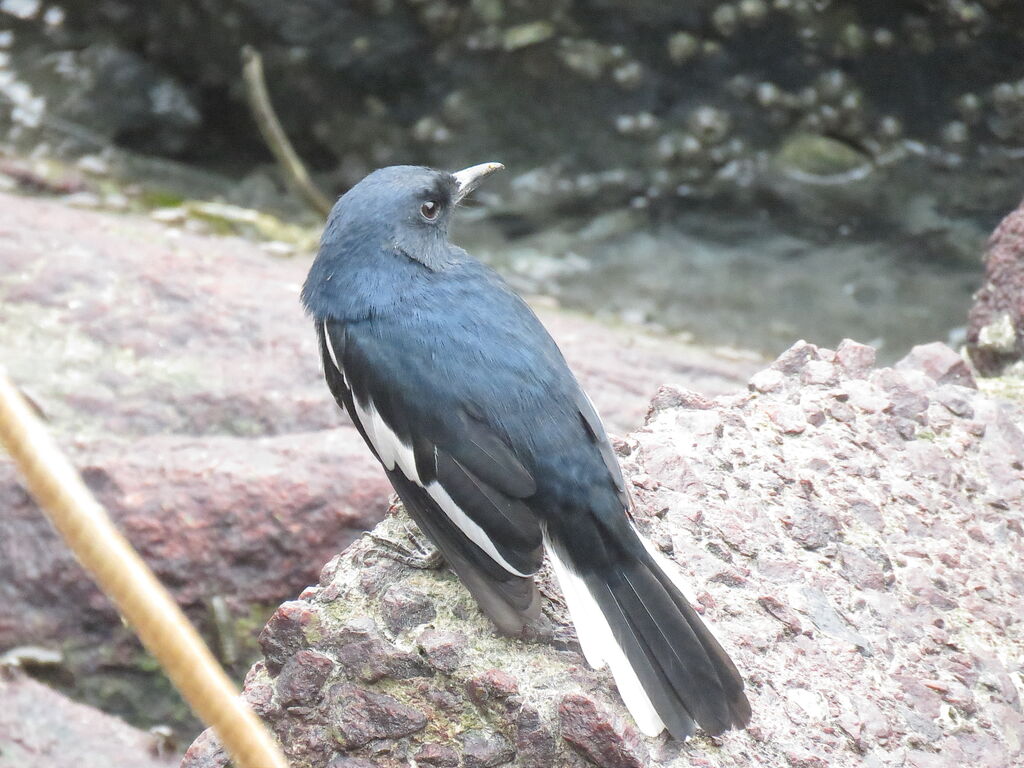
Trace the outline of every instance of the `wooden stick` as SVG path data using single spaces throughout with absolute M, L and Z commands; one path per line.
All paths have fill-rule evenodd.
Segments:
M 254 118 L 265 141 L 284 173 L 286 181 L 314 210 L 325 216 L 331 211 L 332 204 L 319 188 L 312 181 L 305 167 L 289 140 L 274 110 L 266 87 L 261 55 L 251 46 L 245 45 L 242 50 L 243 76 L 248 102 Z
M 244 701 L 179 607 L 106 514 L 8 377 L 0 369 L 0 439 L 22 473 L 32 494 L 78 559 L 115 604 L 148 650 L 153 654 L 196 714 L 214 730 L 239 768 L 287 768 L 287 763 L 275 740 Z

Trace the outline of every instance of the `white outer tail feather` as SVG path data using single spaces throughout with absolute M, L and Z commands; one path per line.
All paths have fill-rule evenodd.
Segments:
M 609 666 L 620 695 L 638 727 L 646 736 L 655 737 L 666 728 L 622 649 L 616 639 L 607 620 L 583 579 L 575 573 L 562 558 L 545 531 L 544 544 L 568 606 L 584 656 L 591 667 L 598 669 Z
M 661 552 L 644 536 L 640 532 L 634 523 L 630 521 L 631 526 L 638 537 L 661 570 L 665 573 L 688 602 L 692 605 L 698 603 L 696 596 L 680 574 L 678 565 Z

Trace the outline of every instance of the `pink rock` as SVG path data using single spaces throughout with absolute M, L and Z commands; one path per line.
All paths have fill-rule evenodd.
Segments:
M 929 344 L 918 345 L 894 366 L 898 369 L 915 369 L 921 371 L 940 384 L 952 384 L 966 387 L 977 388 L 968 366 L 957 352 L 941 342 L 934 342 Z
M 460 663 L 467 644 L 467 638 L 462 633 L 441 631 L 429 629 L 420 634 L 417 643 L 425 655 L 429 663 L 439 671 L 449 674 L 457 669 Z
M 805 415 L 798 407 L 785 404 L 780 404 L 768 410 L 768 416 L 779 428 L 784 434 L 793 435 L 797 435 L 801 433 L 806 429 L 807 423 Z
M 1008 365 L 1024 358 L 1024 205 L 1007 216 L 997 228 L 989 240 L 985 257 L 985 279 L 982 287 L 975 296 L 975 302 L 970 311 L 967 336 L 967 349 L 974 365 L 982 375 L 996 375 Z
M 830 384 L 835 381 L 836 375 L 836 367 L 832 363 L 824 361 L 816 361 L 812 360 L 805 365 L 801 373 L 801 382 L 808 385 L 825 386 Z
M 165 747 L 158 736 L 135 729 L 116 718 L 84 705 L 73 702 L 20 672 L 0 665 L 0 765 L 46 768 L 171 768 L 179 763 L 174 747 Z
M 772 368 L 767 368 L 756 373 L 751 377 L 748 383 L 749 388 L 758 392 L 765 393 L 776 390 L 786 378 L 782 371 Z
M 842 390 L 847 396 L 847 400 L 851 406 L 868 413 L 878 413 L 892 407 L 892 403 L 890 399 L 864 379 L 851 379 L 843 383 Z
M 473 678 L 467 684 L 467 690 L 472 700 L 479 704 L 494 700 L 504 700 L 517 694 L 519 690 L 517 680 L 510 674 L 500 669 L 493 669 Z
M 578 750 L 592 763 L 603 768 L 643 768 L 646 762 L 642 743 L 631 726 L 624 726 L 613 719 L 590 698 L 579 694 L 568 694 L 562 697 L 559 707 L 559 717 L 562 737 Z
M 322 686 L 326 681 L 334 665 L 331 659 L 316 651 L 306 649 L 298 652 L 286 662 L 277 678 L 276 688 L 278 699 L 282 706 L 298 705 L 307 706 L 315 706 L 320 700 Z
M 459 738 L 462 745 L 463 759 L 465 768 L 493 768 L 509 762 L 515 757 L 515 751 L 512 745 L 506 737 L 500 733 L 482 729 L 474 729 L 462 733 Z
M 329 718 L 335 729 L 333 736 L 338 742 L 338 746 L 347 749 L 361 746 L 372 740 L 403 737 L 426 727 L 427 719 L 423 712 L 399 701 L 392 696 L 345 684 L 333 685 L 327 695 Z
M 868 371 L 874 367 L 876 355 L 874 348 L 845 338 L 836 350 L 836 361 L 851 378 L 860 378 L 866 375 Z
M 821 359 L 817 347 L 801 339 L 785 351 L 772 363 L 771 367 L 785 374 L 791 374 L 801 370 L 809 361 Z

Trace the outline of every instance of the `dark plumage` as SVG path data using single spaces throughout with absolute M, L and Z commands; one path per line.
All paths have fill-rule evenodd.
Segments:
M 588 661 L 598 667 L 608 662 L 625 701 L 643 731 L 653 735 L 665 727 L 679 739 L 691 735 L 695 722 L 713 735 L 749 722 L 750 710 L 738 672 L 633 527 L 621 472 L 599 418 L 549 335 L 527 305 L 491 270 L 448 241 L 448 222 L 459 200 L 498 165 L 489 163 L 454 174 L 407 166 L 378 169 L 350 190 L 334 206 L 301 298 L 315 322 L 328 385 L 382 464 L 411 517 L 435 543 L 485 611 L 504 633 L 521 633 L 539 613 L 539 597 L 532 578 L 547 550 L 554 564 Z

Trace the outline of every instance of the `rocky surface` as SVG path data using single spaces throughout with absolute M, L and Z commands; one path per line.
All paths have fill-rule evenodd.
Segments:
M 159 735 L 139 731 L 126 725 L 119 720 L 67 699 L 16 670 L 0 666 L 0 757 L 0 768 L 168 768 L 178 763 L 173 747 L 165 744 Z
M 380 518 L 389 489 L 344 429 L 264 438 L 162 435 L 125 439 L 66 439 L 63 444 L 90 487 L 153 570 L 210 638 L 223 662 L 230 667 L 248 664 L 255 648 L 254 635 L 274 605 L 301 589 L 325 561 Z M 11 463 L 0 463 L 0 651 L 25 644 L 42 645 L 61 654 L 56 681 L 69 685 L 77 697 L 149 723 L 177 720 L 181 712 L 177 697 L 167 697 L 166 684 L 150 692 L 133 683 L 141 669 L 152 674 L 154 665 L 123 626 L 116 610 L 85 574 L 24 489 Z
M 228 665 L 248 666 L 255 633 L 270 609 L 314 580 L 324 562 L 383 516 L 390 487 L 322 382 L 313 333 L 299 306 L 297 295 L 309 261 L 274 257 L 242 239 L 201 235 L 139 217 L 73 209 L 62 202 L 0 194 L 0 348 L 7 371 L 37 404 L 89 484 L 146 559 L 204 630 Z M 150 724 L 178 720 L 181 706 L 163 684 L 138 686 L 140 670 L 152 675 L 153 666 L 26 496 L 10 463 L 0 459 L 0 652 L 24 644 L 43 645 L 64 655 L 61 670 L 52 677 L 87 700 Z M 752 369 L 750 359 L 729 358 L 622 328 L 613 329 L 547 307 L 542 313 L 614 431 L 636 426 L 658 382 L 677 381 L 710 393 L 735 388 Z
M 940 343 L 919 347 L 893 368 L 876 368 L 873 348 L 847 341 L 833 351 L 800 342 L 750 379 L 748 391 L 712 399 L 670 386 L 658 391 L 643 427 L 615 443 L 634 497 L 637 523 L 682 570 L 698 608 L 744 673 L 755 717 L 747 731 L 682 743 L 640 737 L 626 714 L 608 674 L 586 668 L 547 570 L 540 577 L 548 614 L 561 629 L 549 644 L 499 638 L 449 571 L 415 570 L 398 563 L 365 536 L 325 567 L 318 583 L 278 609 L 260 637 L 264 658 L 249 671 L 244 695 L 279 735 L 295 767 L 448 766 L 793 766 L 905 766 L 935 768 L 975 764 L 999 768 L 1019 764 L 1024 754 L 1021 692 L 1024 687 L 1024 404 L 981 393 L 961 357 Z M 187 752 L 182 768 L 224 767 L 225 758 L 208 732 Z M 401 540 L 409 524 L 399 510 L 378 527 L 377 534 Z
M 975 302 L 970 314 L 967 340 L 969 353 L 976 368 L 985 375 L 998 375 L 1012 367 L 1017 376 L 1024 376 L 1024 204 L 1006 217 L 990 238 L 985 258 L 985 282 L 975 297 Z

